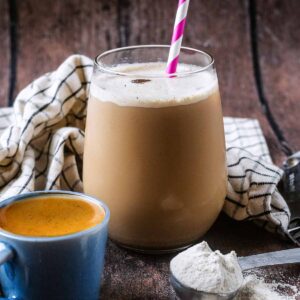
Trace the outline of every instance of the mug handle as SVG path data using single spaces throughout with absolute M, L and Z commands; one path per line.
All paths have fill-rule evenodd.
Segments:
M 11 247 L 6 244 L 2 242 L 0 242 L 0 265 L 1 265 L 10 260 L 13 258 L 13 251 Z M 0 297 L 0 300 L 9 300 L 9 298 L 6 298 Z

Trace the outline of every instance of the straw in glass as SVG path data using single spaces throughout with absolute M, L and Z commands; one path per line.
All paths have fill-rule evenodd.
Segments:
M 176 16 L 175 21 L 173 32 L 170 49 L 168 59 L 166 72 L 169 74 L 175 73 L 177 68 L 183 36 L 186 20 L 187 13 L 189 4 L 189 0 L 179 0 Z

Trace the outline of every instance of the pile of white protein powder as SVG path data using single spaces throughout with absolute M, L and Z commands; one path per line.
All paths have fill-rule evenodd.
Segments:
M 195 245 L 180 253 L 172 259 L 170 264 L 171 272 L 176 279 L 184 285 L 199 291 L 214 293 L 229 293 L 235 291 L 240 288 L 239 292 L 234 299 L 237 300 L 271 300 L 294 299 L 281 296 L 267 284 L 262 280 L 253 276 L 246 276 L 244 280 L 242 271 L 238 263 L 237 254 L 233 251 L 224 255 L 219 250 L 215 251 L 212 251 L 208 244 L 204 241 L 202 243 Z
M 234 251 L 224 255 L 218 250 L 213 252 L 205 241 L 182 252 L 172 259 L 170 266 L 172 274 L 174 275 L 177 280 L 186 286 L 190 287 L 199 291 L 218 293 L 223 293 L 232 292 L 238 289 L 243 284 L 243 277 L 241 269 L 238 263 L 237 257 Z

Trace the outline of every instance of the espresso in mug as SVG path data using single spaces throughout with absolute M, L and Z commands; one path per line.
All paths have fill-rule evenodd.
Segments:
M 0 227 L 5 230 L 12 233 L 25 236 L 48 237 L 60 236 L 75 233 L 92 227 L 102 222 L 105 216 L 104 210 L 98 204 L 77 199 L 52 197 L 43 197 L 41 198 L 36 198 L 14 202 L 4 207 L 0 208 Z

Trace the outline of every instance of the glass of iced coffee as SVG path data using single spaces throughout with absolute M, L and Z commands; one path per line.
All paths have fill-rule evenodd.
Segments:
M 98 197 L 107 203 L 111 211 L 109 234 L 111 239 L 126 247 L 147 252 L 163 252 L 181 249 L 197 241 L 212 225 L 221 211 L 224 201 L 227 182 L 226 178 L 225 149 L 222 113 L 217 76 L 212 56 L 202 51 L 182 47 L 177 73 L 170 75 L 165 72 L 169 46 L 154 46 L 150 45 L 122 48 L 108 51 L 96 57 L 89 98 L 85 141 L 83 175 L 84 189 L 86 193 Z

